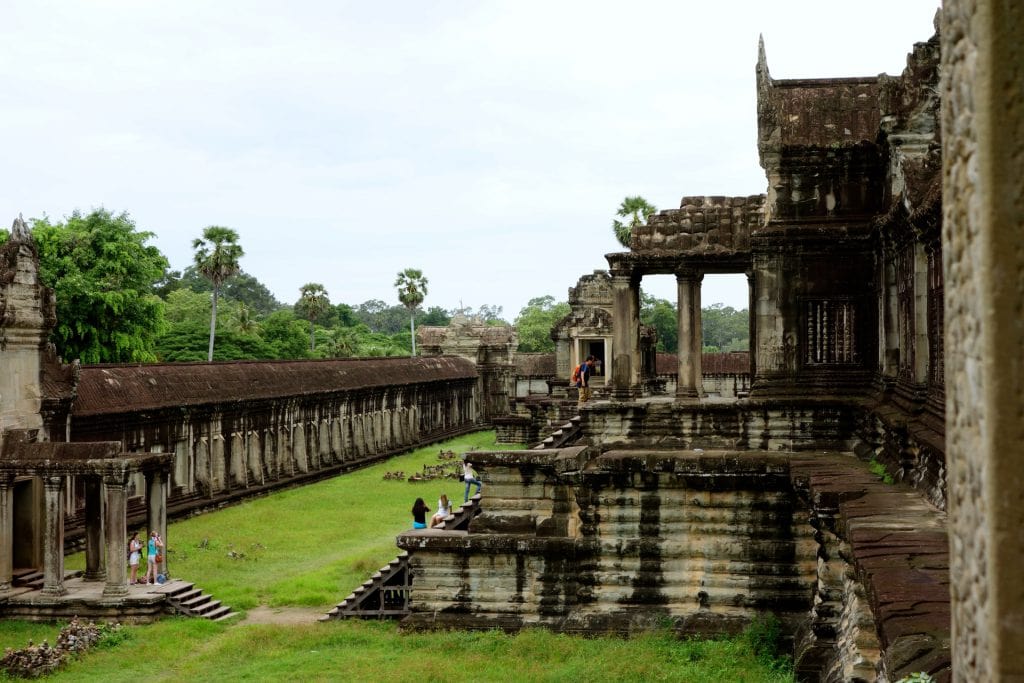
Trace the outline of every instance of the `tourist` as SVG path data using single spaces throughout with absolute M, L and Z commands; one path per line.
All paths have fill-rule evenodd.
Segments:
M 132 585 L 139 583 L 137 575 L 141 557 L 142 543 L 137 532 L 133 532 L 128 544 L 129 555 L 128 559 L 130 567 L 130 573 L 129 584 Z
M 147 545 L 147 565 L 146 584 L 157 584 L 157 569 L 158 559 L 164 545 L 157 531 L 150 531 L 150 535 Z
M 438 505 L 437 512 L 432 517 L 429 523 L 429 527 L 432 528 L 444 521 L 447 516 L 451 514 L 450 502 L 446 494 L 442 493 L 438 501 Z
M 577 385 L 579 389 L 578 402 L 581 405 L 589 400 L 591 396 L 591 390 L 589 385 L 590 381 L 596 361 L 595 356 L 590 355 L 580 367 L 579 378 Z
M 422 498 L 417 498 L 414 503 L 412 510 L 412 514 L 414 519 L 413 528 L 416 529 L 423 529 L 427 528 L 426 519 L 426 514 L 429 510 Z
M 481 493 L 482 483 L 480 480 L 471 463 L 467 461 L 463 463 L 463 479 L 465 483 L 465 489 L 464 502 L 468 502 L 471 493 L 469 493 L 471 484 L 475 484 L 477 488 L 474 495 Z

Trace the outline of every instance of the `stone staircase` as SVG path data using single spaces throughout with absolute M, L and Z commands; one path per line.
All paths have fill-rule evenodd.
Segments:
M 539 450 L 559 448 L 573 443 L 579 436 L 581 432 L 580 426 L 581 420 L 581 416 L 577 415 L 572 417 L 569 421 L 563 424 L 537 445 L 533 447 L 533 450 Z
M 217 621 L 225 620 L 236 615 L 230 608 L 203 591 L 192 583 L 176 580 L 171 580 L 151 592 L 162 593 L 166 596 L 172 612 L 183 615 Z
M 41 590 L 44 583 L 44 575 L 42 571 L 34 568 L 23 568 L 12 571 L 12 586 L 28 588 L 32 590 Z M 65 572 L 65 579 L 75 578 L 81 576 L 83 572 L 80 570 Z
M 409 564 L 409 552 L 403 551 L 386 565 L 382 567 L 334 608 L 318 619 L 324 621 L 349 617 L 372 618 L 401 618 L 409 614 L 409 605 L 413 577 Z M 439 530 L 467 530 L 470 522 L 480 511 L 480 497 L 478 493 L 458 508 L 434 529 Z
M 334 608 L 320 618 L 320 622 L 347 617 L 378 618 L 394 618 L 403 617 L 409 613 L 409 602 L 411 590 L 411 574 L 408 561 L 408 552 L 403 552 L 379 570 Z

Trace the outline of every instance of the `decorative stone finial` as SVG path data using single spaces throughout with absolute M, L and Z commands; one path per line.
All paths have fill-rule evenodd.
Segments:
M 24 242 L 31 243 L 31 233 L 21 214 L 19 212 L 19 216 L 14 220 L 11 231 L 11 236 L 10 238 L 12 242 Z
M 758 59 L 756 69 L 758 76 L 758 80 L 764 79 L 770 81 L 770 75 L 767 63 L 765 46 L 764 41 L 763 34 L 759 34 L 758 51 Z

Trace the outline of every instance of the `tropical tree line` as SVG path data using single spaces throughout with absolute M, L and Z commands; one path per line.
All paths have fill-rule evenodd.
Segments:
M 97 209 L 87 214 L 76 212 L 64 220 L 34 219 L 31 224 L 39 253 L 41 281 L 55 290 L 58 324 L 51 338 L 61 357 L 89 363 L 312 358 L 407 355 L 414 352 L 415 328 L 422 325 L 444 326 L 457 314 L 474 316 L 492 324 L 506 324 L 501 306 L 449 309 L 424 305 L 429 282 L 421 270 L 411 268 L 401 271 L 394 282 L 398 304 L 373 299 L 357 304 L 334 302 L 323 284 L 311 282 L 301 286 L 293 303 L 283 303 L 240 265 L 244 254 L 237 231 L 221 226 L 208 226 L 193 242 L 194 262 L 182 271 L 171 270 L 164 254 L 148 243 L 155 235 L 137 228 L 129 214 Z M 549 295 L 531 299 L 515 318 L 522 352 L 543 352 L 555 349 L 549 331 L 569 310 L 568 304 Z M 714 305 L 704 311 L 705 346 L 711 350 L 746 349 L 747 312 Z M 676 317 L 672 303 L 644 295 L 641 319 L 658 330 L 660 350 L 675 351 Z M 0 244 L 9 234 L 0 229 Z
M 129 214 L 97 209 L 88 213 L 76 212 L 59 222 L 46 217 L 30 220 L 40 259 L 40 276 L 43 283 L 55 290 L 58 324 L 51 338 L 61 357 L 86 363 L 272 359 L 410 355 L 416 325 L 446 325 L 456 313 L 479 316 L 491 323 L 503 323 L 500 305 L 448 310 L 435 306 L 424 308 L 428 280 L 418 269 L 404 269 L 395 282 L 397 304 L 375 299 L 356 304 L 333 302 L 323 284 L 312 282 L 302 286 L 294 303 L 279 302 L 266 286 L 242 268 L 243 249 L 237 231 L 223 226 L 208 226 L 192 243 L 194 261 L 182 271 L 170 270 L 168 260 L 151 242 L 154 233 L 139 229 Z M 0 229 L 0 244 L 8 240 L 9 232 Z

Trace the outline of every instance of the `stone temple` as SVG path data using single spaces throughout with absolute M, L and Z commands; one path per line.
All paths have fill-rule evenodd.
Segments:
M 377 611 L 401 614 L 405 628 L 521 628 L 535 624 L 562 631 L 631 633 L 670 623 L 682 634 L 734 632 L 759 615 L 773 613 L 786 627 L 801 680 L 893 681 L 920 670 L 944 681 L 1024 681 L 1024 511 L 1018 503 L 1024 484 L 1024 249 L 1024 9 L 991 0 L 948 0 L 936 20 L 936 34 L 913 47 L 901 75 L 790 80 L 772 77 L 764 45 L 756 61 L 758 152 L 767 183 L 746 197 L 690 196 L 635 230 L 629 251 L 606 255 L 607 268 L 583 275 L 569 293 L 571 313 L 552 330 L 555 354 L 516 354 L 516 331 L 458 318 L 451 327 L 420 330 L 421 358 L 84 367 L 60 364 L 44 343 L 53 321 L 52 295 L 38 283 L 31 237 L 20 224 L 0 255 L 0 615 L 66 615 L 80 585 L 103 586 L 91 609 L 152 618 L 162 606 L 125 594 L 119 544 L 129 522 L 165 528 L 167 517 L 219 505 L 272 488 L 335 475 L 422 443 L 492 424 L 502 439 L 531 442 L 529 450 L 473 453 L 485 494 L 450 528 L 401 533 L 401 558 L 330 612 L 336 618 L 377 590 Z M 745 274 L 750 288 L 750 354 L 702 355 L 701 282 L 705 274 Z M 639 319 L 639 285 L 650 274 L 676 275 L 679 353 L 660 354 Z M 599 358 L 595 400 L 577 409 L 567 382 L 571 366 L 590 353 Z M 84 546 L 88 567 L 83 576 L 66 577 L 61 553 Z M 19 579 L 30 569 L 43 574 L 37 589 Z

